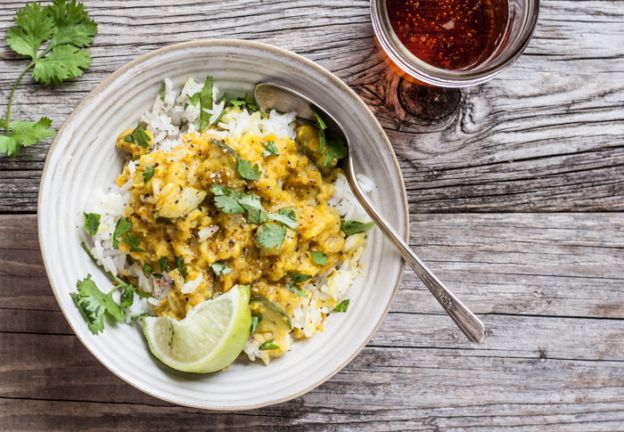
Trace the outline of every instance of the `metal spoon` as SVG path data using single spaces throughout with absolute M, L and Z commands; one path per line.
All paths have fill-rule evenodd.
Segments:
M 485 326 L 452 292 L 450 292 L 444 285 L 423 263 L 376 209 L 363 192 L 357 182 L 350 150 L 348 156 L 341 161 L 341 165 L 354 195 L 365 210 L 384 234 L 397 248 L 402 256 L 427 287 L 448 314 L 467 337 L 471 341 L 481 343 L 484 339 Z M 255 86 L 254 95 L 261 110 L 266 113 L 272 109 L 281 112 L 297 112 L 299 118 L 312 122 L 316 119 L 309 105 L 314 105 L 315 109 L 323 114 L 329 129 L 341 134 L 350 149 L 348 138 L 340 124 L 330 115 L 306 97 L 295 91 L 280 85 L 269 83 L 261 83 Z

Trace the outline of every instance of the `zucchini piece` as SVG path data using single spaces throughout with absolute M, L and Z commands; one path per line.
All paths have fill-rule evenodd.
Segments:
M 206 196 L 206 192 L 189 187 L 185 187 L 179 194 L 172 194 L 162 206 L 158 212 L 158 217 L 168 218 L 169 219 L 181 217 L 186 215 L 198 207 Z
M 277 335 L 288 333 L 292 328 L 290 321 L 286 313 L 282 307 L 261 296 L 252 296 L 250 303 L 251 314 L 260 318 L 256 332 L 263 333 L 268 332 L 272 332 Z

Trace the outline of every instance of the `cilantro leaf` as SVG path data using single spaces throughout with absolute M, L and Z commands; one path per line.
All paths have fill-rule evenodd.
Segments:
M 310 275 L 305 274 L 297 272 L 295 272 L 291 274 L 292 279 L 293 277 L 294 282 L 298 283 L 306 281 L 312 278 L 312 276 Z
M 318 251 L 312 251 L 311 254 L 312 261 L 317 265 L 322 266 L 326 265 L 328 261 L 328 257 L 322 252 Z
M 273 213 L 268 213 L 268 219 L 279 222 L 296 231 L 298 225 L 297 224 L 296 214 L 294 209 L 288 208 L 281 208 L 277 214 Z
M 144 181 L 144 183 L 148 183 L 151 178 L 153 177 L 154 173 L 154 166 L 150 165 L 149 167 L 148 165 L 142 174 Z
M 10 126 L 11 136 L 0 136 L 0 154 L 4 153 L 10 156 L 17 155 L 21 146 L 26 147 L 34 145 L 38 142 L 54 136 L 54 131 L 51 127 L 51 120 L 46 117 L 42 117 L 38 122 L 30 121 L 11 121 Z M 5 122 L 0 122 L 3 127 Z
M 257 164 L 253 164 L 246 160 L 242 159 L 238 159 L 236 167 L 239 174 L 242 178 L 253 181 L 259 179 L 261 174 L 260 169 Z
M 87 49 L 83 49 L 70 45 L 60 45 L 54 47 L 50 53 L 46 56 L 36 60 L 33 72 L 33 78 L 38 82 L 45 85 L 56 85 L 69 79 L 80 77 L 83 73 L 91 64 L 91 57 Z
M 255 238 L 259 246 L 266 249 L 274 249 L 279 248 L 282 244 L 285 238 L 286 234 L 286 228 L 280 225 L 273 223 L 267 223 L 260 226 L 256 232 Z
M 46 15 L 52 19 L 55 25 L 54 32 L 52 38 L 51 45 L 56 46 L 66 44 L 70 44 L 79 47 L 85 47 L 91 45 L 94 37 L 97 32 L 97 26 L 95 22 L 91 20 L 82 3 L 78 3 L 74 0 L 67 2 L 64 0 L 55 0 L 53 4 L 45 8 Z
M 184 260 L 182 256 L 177 256 L 176 259 L 176 264 L 177 268 L 183 277 L 186 279 L 188 275 L 188 270 L 185 264 Z
M 265 145 L 265 150 L 263 150 L 262 156 L 266 158 L 272 155 L 275 156 L 279 155 L 279 154 L 278 150 L 273 141 L 268 141 Z
M 344 232 L 346 236 L 348 236 L 368 231 L 368 230 L 374 226 L 374 222 L 365 223 L 353 220 L 341 219 L 340 229 Z
M 31 57 L 34 60 L 37 56 L 37 52 L 43 42 L 49 39 L 53 32 L 55 23 L 46 13 L 46 8 L 42 8 L 38 3 L 30 3 L 17 11 L 14 19 L 16 26 L 9 28 L 6 33 L 7 42 L 10 48 L 18 54 Z
M 207 76 L 203 87 L 199 94 L 200 107 L 199 130 L 202 130 L 209 126 L 209 121 L 211 114 L 210 114 L 204 110 L 208 109 L 212 109 L 213 105 L 213 79 L 211 76 Z
M 117 222 L 112 238 L 112 246 L 117 249 L 119 246 L 119 239 L 131 230 L 132 224 L 129 219 L 125 217 L 121 217 Z
M 219 261 L 217 261 L 211 265 L 211 268 L 215 274 L 216 275 L 222 275 L 228 274 L 232 272 L 231 268 L 224 263 Z
M 130 251 L 133 252 L 144 252 L 145 250 L 141 248 L 137 247 L 140 245 L 140 240 L 134 233 L 130 232 L 128 232 L 123 236 L 123 240 L 129 247 L 130 245 Z
M 307 297 L 309 296 L 308 292 L 292 284 L 286 284 L 285 286 L 288 290 L 297 295 L 301 297 Z
M 170 266 L 168 261 L 166 257 L 162 257 L 159 259 L 159 263 L 160 271 L 164 273 L 170 271 Z
M 243 109 L 246 108 L 249 113 L 252 113 L 260 110 L 252 94 L 247 94 L 243 97 L 240 97 L 233 99 L 228 102 L 228 105 L 231 106 Z
M 137 144 L 139 146 L 143 148 L 148 148 L 151 141 L 151 137 L 144 129 L 140 127 L 136 127 L 130 134 L 125 136 L 124 141 L 131 143 Z
M 124 321 L 125 317 L 121 308 L 112 298 L 112 294 L 115 290 L 107 294 L 100 291 L 95 283 L 91 278 L 89 274 L 85 279 L 77 282 L 77 291 L 70 294 L 72 298 L 86 320 L 89 328 L 94 335 L 104 330 L 104 315 L 107 313 L 119 322 Z
M 279 349 L 280 347 L 276 344 L 274 343 L 274 339 L 271 339 L 266 341 L 259 346 L 259 350 L 263 351 L 270 350 Z
M 349 298 L 339 303 L 332 311 L 333 312 L 347 312 L 350 302 Z
M 214 195 L 215 206 L 226 214 L 240 214 L 244 213 L 245 209 L 239 202 L 240 194 L 233 190 L 224 186 L 218 185 L 212 185 L 211 190 Z
M 238 202 L 247 212 L 247 219 L 248 223 L 255 224 L 261 224 L 267 221 L 267 215 L 262 206 L 260 197 L 256 195 L 252 194 L 246 194 L 239 198 Z
M 149 263 L 145 263 L 143 267 L 143 273 L 145 277 L 149 277 L 153 272 L 153 268 Z
M 120 302 L 119 306 L 124 309 L 128 308 L 133 305 L 134 297 L 134 290 L 132 286 L 128 285 L 123 287 L 123 289 L 122 293 L 120 297 Z
M 344 158 L 348 155 L 348 148 L 345 143 L 344 139 L 341 137 L 334 137 L 326 141 L 326 153 L 324 162 L 322 166 L 326 166 L 330 164 L 335 160 L 337 161 Z
M 84 213 L 84 224 L 83 222 L 84 229 L 89 235 L 93 236 L 97 233 L 99 226 L 101 216 L 96 213 Z

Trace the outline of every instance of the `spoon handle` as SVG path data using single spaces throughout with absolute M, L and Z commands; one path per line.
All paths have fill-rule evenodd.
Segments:
M 453 294 L 444 285 L 425 265 L 410 248 L 408 244 L 402 239 L 373 205 L 360 188 L 357 182 L 350 157 L 348 156 L 346 177 L 356 198 L 365 210 L 384 234 L 398 249 L 401 255 L 423 282 L 429 290 L 470 341 L 479 343 L 483 342 L 485 335 L 485 325 Z

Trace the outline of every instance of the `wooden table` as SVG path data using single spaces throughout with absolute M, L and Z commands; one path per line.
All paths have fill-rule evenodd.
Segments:
M 381 121 L 393 143 L 403 171 L 410 200 L 412 246 L 484 321 L 489 331 L 483 345 L 468 344 L 410 270 L 391 311 L 375 338 L 349 366 L 320 388 L 294 401 L 261 410 L 231 414 L 215 414 L 169 405 L 126 385 L 101 366 L 73 336 L 51 293 L 41 261 L 36 230 L 37 189 L 48 145 L 33 146 L 16 159 L 0 158 L 0 430 L 142 430 L 157 431 L 215 429 L 269 430 L 568 431 L 624 431 L 624 2 L 615 0 L 544 0 L 536 33 L 526 52 L 513 67 L 486 85 L 459 91 L 416 87 L 390 72 L 376 49 L 369 17 L 368 0 L 217 1 L 95 0 L 86 3 L 99 25 L 92 68 L 81 80 L 56 88 L 41 88 L 27 80 L 17 89 L 15 117 L 51 116 L 56 129 L 93 87 L 120 66 L 139 55 L 170 43 L 213 37 L 256 39 L 295 51 L 323 65 L 346 81 L 367 103 Z M 5 112 L 8 89 L 24 64 L 0 42 L 0 112 Z M 0 4 L 0 33 L 4 33 L 22 0 L 3 0 Z

